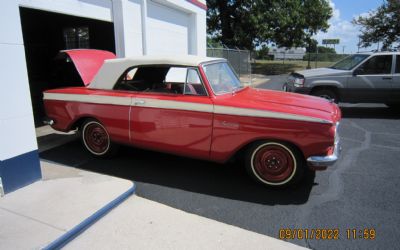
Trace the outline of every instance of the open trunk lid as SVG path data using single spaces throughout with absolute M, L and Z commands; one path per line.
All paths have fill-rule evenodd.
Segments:
M 86 86 L 91 82 L 104 62 L 104 60 L 116 58 L 115 54 L 111 52 L 102 50 L 86 49 L 76 49 L 72 50 L 64 50 L 60 52 L 67 54 L 72 61 L 84 84 Z

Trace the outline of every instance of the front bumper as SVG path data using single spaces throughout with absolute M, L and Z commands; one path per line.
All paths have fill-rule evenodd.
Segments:
M 311 90 L 310 88 L 306 87 L 295 87 L 294 85 L 287 82 L 282 86 L 282 90 L 286 92 L 292 92 L 302 94 L 310 94 Z
M 332 165 L 338 160 L 340 153 L 341 150 L 340 139 L 341 138 L 337 137 L 334 144 L 334 149 L 332 154 L 331 155 L 323 156 L 311 156 L 307 158 L 307 162 L 308 166 L 317 170 L 319 169 L 317 168 L 325 168 Z

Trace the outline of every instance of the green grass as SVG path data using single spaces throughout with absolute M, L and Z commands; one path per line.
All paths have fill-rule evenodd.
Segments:
M 307 68 L 308 62 L 301 60 L 297 61 L 291 60 L 282 61 L 262 60 L 256 60 L 256 62 L 252 64 L 252 73 L 255 74 L 271 75 L 286 74 L 299 70 L 303 70 Z M 326 67 L 331 66 L 334 62 L 325 62 L 317 61 L 317 67 Z M 311 68 L 315 68 L 316 65 L 314 61 L 310 63 Z

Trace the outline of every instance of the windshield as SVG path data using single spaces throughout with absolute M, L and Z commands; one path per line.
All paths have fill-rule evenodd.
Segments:
M 217 63 L 214 63 L 203 66 L 204 71 L 214 93 L 218 95 L 221 94 L 234 92 L 244 87 L 237 76 L 233 70 L 227 62 L 221 62 Z
M 338 62 L 329 68 L 344 70 L 351 70 L 366 58 L 370 56 L 367 54 L 353 54 L 355 55 L 351 55 Z

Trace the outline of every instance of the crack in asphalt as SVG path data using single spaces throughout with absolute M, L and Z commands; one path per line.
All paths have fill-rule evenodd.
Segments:
M 327 191 L 319 195 L 312 196 L 311 200 L 306 205 L 301 208 L 301 215 L 298 228 L 302 228 L 302 225 L 306 225 L 306 222 L 309 221 L 310 216 L 315 208 L 324 204 L 331 201 L 338 200 L 344 191 L 343 182 L 341 178 L 342 173 L 352 166 L 353 163 L 357 160 L 360 153 L 365 150 L 369 148 L 371 144 L 372 133 L 363 128 L 352 121 L 350 121 L 350 125 L 364 133 L 364 140 L 359 142 L 360 146 L 348 149 L 346 153 L 342 155 L 342 159 L 336 164 L 337 168 L 333 170 L 329 177 L 329 185 Z M 307 238 L 303 240 L 307 248 L 315 249 Z M 346 140 L 346 138 L 341 138 L 341 140 Z M 354 138 L 349 140 L 354 141 Z

